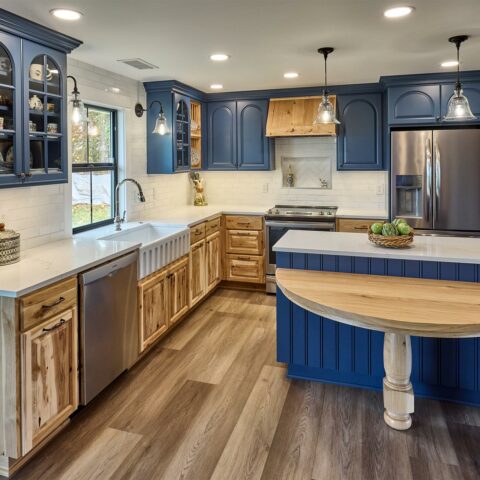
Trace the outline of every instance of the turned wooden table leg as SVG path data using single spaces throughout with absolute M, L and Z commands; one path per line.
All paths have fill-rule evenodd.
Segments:
M 384 344 L 384 362 L 385 376 L 383 381 L 384 415 L 385 422 L 392 428 L 398 430 L 405 430 L 410 428 L 412 422 L 410 413 L 414 413 L 414 395 L 410 377 L 412 366 L 411 340 L 409 335 L 390 333 L 385 333 Z

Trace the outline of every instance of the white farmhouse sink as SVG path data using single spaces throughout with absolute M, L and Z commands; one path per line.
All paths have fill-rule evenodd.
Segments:
M 183 256 L 189 253 L 190 246 L 189 229 L 184 227 L 162 226 L 151 223 L 146 223 L 133 227 L 101 237 L 99 240 L 127 241 L 134 242 L 141 242 L 141 246 L 139 251 L 138 272 L 138 279 L 143 278 L 169 264 Z

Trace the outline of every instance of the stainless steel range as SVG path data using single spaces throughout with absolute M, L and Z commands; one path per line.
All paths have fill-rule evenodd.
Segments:
M 268 293 L 275 293 L 276 289 L 275 276 L 276 262 L 275 253 L 272 248 L 288 230 L 304 230 L 335 231 L 335 223 L 337 207 L 309 206 L 299 206 L 277 205 L 269 210 L 265 218 L 266 237 L 266 289 Z

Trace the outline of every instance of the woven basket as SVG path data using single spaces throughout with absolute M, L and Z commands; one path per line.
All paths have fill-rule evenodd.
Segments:
M 372 233 L 371 228 L 369 228 L 368 235 L 369 240 L 373 243 L 379 246 L 387 248 L 405 248 L 409 247 L 412 242 L 414 238 L 414 234 L 413 229 L 408 235 L 390 236 L 385 236 L 377 234 Z
M 4 224 L 0 223 L 0 265 L 6 265 L 18 262 L 20 259 L 20 234 L 12 230 L 5 230 Z

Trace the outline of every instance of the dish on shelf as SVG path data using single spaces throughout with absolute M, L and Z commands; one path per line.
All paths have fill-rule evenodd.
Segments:
M 194 168 L 200 168 L 201 166 L 201 157 L 200 152 L 198 149 L 192 148 L 191 151 L 191 167 Z
M 42 111 L 43 109 L 43 104 L 40 98 L 35 94 L 29 99 L 29 105 L 30 109 L 38 111 Z

